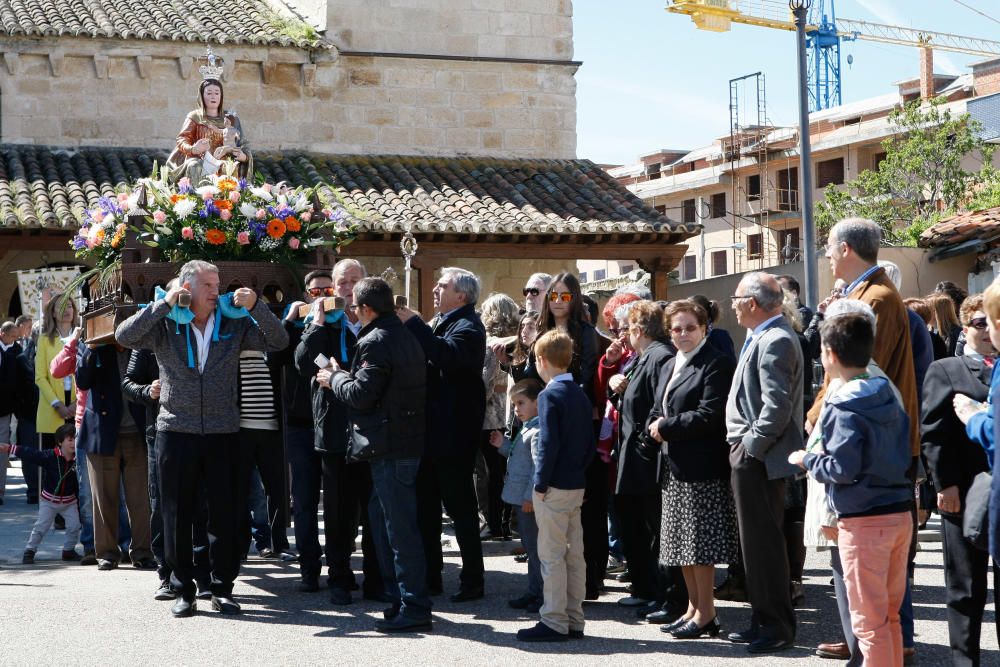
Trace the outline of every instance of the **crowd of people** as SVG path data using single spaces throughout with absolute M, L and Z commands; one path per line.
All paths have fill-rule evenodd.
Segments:
M 917 527 L 935 510 L 941 517 L 949 631 L 954 664 L 977 664 L 990 555 L 1000 556 L 1000 486 L 992 491 L 994 361 L 1000 342 L 1000 284 L 972 297 L 944 282 L 927 299 L 902 300 L 897 267 L 878 260 L 880 229 L 870 221 L 848 218 L 831 229 L 826 252 L 837 286 L 814 312 L 800 303 L 796 279 L 759 272 L 744 274 L 729 303 L 746 338 L 740 350 L 721 326 L 719 305 L 702 296 L 659 303 L 635 284 L 618 291 L 599 312 L 572 273 L 530 275 L 520 300 L 499 293 L 481 300 L 479 278 L 462 268 L 443 268 L 435 288 L 432 321 L 395 302 L 390 286 L 352 258 L 306 275 L 304 295 L 279 317 L 249 288 L 222 294 L 217 267 L 197 260 L 116 330 L 117 345 L 91 346 L 82 341 L 74 300 L 52 297 L 38 326 L 22 319 L 0 325 L 0 413 L 1 474 L 9 454 L 23 461 L 29 500 L 40 508 L 22 559 L 29 564 L 51 526 L 66 530 L 62 558 L 111 571 L 124 562 L 158 572 L 155 599 L 173 601 L 173 616 L 190 616 L 201 598 L 224 615 L 241 612 L 232 587 L 252 546 L 261 557 L 297 562 L 302 592 L 327 590 L 332 605 L 350 605 L 354 591 L 389 604 L 376 628 L 386 633 L 431 630 L 433 598 L 443 594 L 442 508 L 450 519 L 462 561 L 455 604 L 478 600 L 488 592 L 482 541 L 521 539 L 517 557 L 528 565 L 522 594 L 507 603 L 540 619 L 516 635 L 523 641 L 559 641 L 584 637 L 584 602 L 601 597 L 608 576 L 628 582 L 629 595 L 617 602 L 680 641 L 721 635 L 715 599 L 749 601 L 746 627 L 725 636 L 754 654 L 773 653 L 793 645 L 806 547 L 828 550 L 843 635 L 817 647 L 818 655 L 872 665 L 900 665 L 915 655 L 911 593 Z M 361 584 L 351 561 L 361 532 Z M 715 586 L 715 569 L 728 565 L 726 582 Z M 291 517 L 295 550 L 286 538 Z

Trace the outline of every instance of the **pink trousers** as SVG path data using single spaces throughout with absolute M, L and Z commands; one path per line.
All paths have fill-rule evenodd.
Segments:
M 866 667 L 896 667 L 903 664 L 903 650 L 899 611 L 905 592 L 907 572 L 907 557 L 912 531 L 911 519 L 908 511 L 885 515 L 840 519 L 839 524 L 839 545 L 852 624 Z

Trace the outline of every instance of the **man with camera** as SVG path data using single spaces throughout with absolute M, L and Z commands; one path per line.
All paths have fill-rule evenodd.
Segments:
M 175 617 L 191 616 L 195 610 L 195 587 L 192 551 L 192 528 L 198 508 L 199 488 L 203 487 L 207 498 L 213 608 L 225 614 L 239 614 L 241 608 L 232 598 L 232 587 L 240 566 L 235 544 L 240 412 L 236 403 L 240 350 L 280 350 L 289 340 L 280 322 L 249 288 L 239 288 L 231 299 L 236 308 L 246 308 L 251 318 L 219 318 L 217 308 L 220 281 L 217 266 L 195 259 L 182 266 L 177 284 L 166 295 L 123 322 L 116 331 L 117 343 L 133 349 L 148 349 L 155 354 L 159 368 L 160 390 L 155 443 L 161 488 L 165 555 L 172 570 L 171 581 L 179 596 L 171 611 Z M 193 321 L 184 325 L 166 320 L 188 298 Z M 190 327 L 179 333 L 177 327 Z
M 426 384 L 426 367 L 422 347 L 395 315 L 392 291 L 386 282 L 378 278 L 365 278 L 355 286 L 353 307 L 358 319 L 363 325 L 349 373 L 334 359 L 317 374 L 317 381 L 350 409 L 350 432 L 347 455 L 350 461 L 369 461 L 374 488 L 370 506 L 372 525 L 387 593 L 393 598 L 394 606 L 384 612 L 385 620 L 377 622 L 376 629 L 382 633 L 431 631 L 431 601 L 427 593 L 424 552 L 417 524 L 417 475 L 424 449 Z

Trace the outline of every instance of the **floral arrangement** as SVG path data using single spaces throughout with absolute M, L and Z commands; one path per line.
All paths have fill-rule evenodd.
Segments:
M 196 189 L 187 178 L 181 178 L 176 185 L 154 178 L 140 180 L 135 188 L 112 197 L 101 197 L 95 207 L 84 211 L 82 227 L 70 243 L 79 258 L 91 260 L 99 271 L 118 264 L 128 229 L 127 214 L 137 206 L 141 185 L 145 187 L 147 216 L 145 224 L 131 230 L 138 233 L 140 243 L 159 250 L 162 260 L 177 263 L 199 258 L 210 261 L 259 261 L 301 265 L 310 249 L 322 246 L 341 247 L 356 238 L 357 228 L 341 205 L 330 205 L 316 211 L 313 203 L 314 189 L 288 187 L 281 183 L 274 185 L 261 181 L 257 186 L 231 175 L 211 176 L 205 184 Z

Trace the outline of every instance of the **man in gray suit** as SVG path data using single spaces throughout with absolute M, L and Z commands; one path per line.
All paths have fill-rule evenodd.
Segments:
M 749 273 L 741 280 L 731 301 L 738 323 L 748 329 L 748 337 L 741 353 L 728 400 L 726 412 L 727 438 L 730 443 L 731 479 L 736 505 L 749 600 L 752 607 L 751 627 L 747 630 L 729 634 L 730 641 L 748 644 L 749 653 L 768 653 L 788 648 L 794 642 L 796 623 L 789 592 L 789 567 L 782 530 L 784 510 L 785 478 L 797 472 L 787 461 L 788 454 L 803 445 L 803 360 L 799 341 L 782 314 L 783 292 L 775 277 L 765 273 Z

